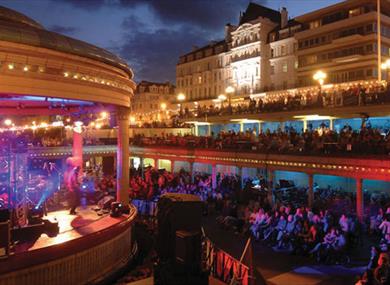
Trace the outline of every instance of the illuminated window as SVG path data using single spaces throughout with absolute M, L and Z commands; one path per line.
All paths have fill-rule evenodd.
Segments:
M 286 73 L 288 71 L 288 67 L 287 62 L 284 62 L 282 66 L 282 71 Z
M 286 47 L 287 46 L 283 45 L 281 47 L 281 54 L 282 56 L 286 55 Z
M 349 10 L 349 17 L 353 17 L 358 16 L 362 14 L 362 10 L 359 6 L 359 8 L 357 8 Z
M 198 78 L 198 84 L 201 84 L 202 82 L 202 77 L 200 75 Z
M 321 23 L 320 25 L 320 20 L 318 20 L 310 22 L 310 29 L 312 29 L 320 27 Z

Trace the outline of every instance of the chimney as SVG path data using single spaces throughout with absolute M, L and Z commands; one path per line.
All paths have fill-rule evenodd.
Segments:
M 288 12 L 286 8 L 284 6 L 281 10 L 281 29 L 285 28 L 287 26 L 288 20 Z
M 225 38 L 226 42 L 230 42 L 231 40 L 231 32 L 234 28 L 234 26 L 233 26 L 229 23 L 225 25 Z

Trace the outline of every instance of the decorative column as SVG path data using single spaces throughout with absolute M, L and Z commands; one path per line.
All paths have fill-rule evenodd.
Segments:
M 174 173 L 175 173 L 175 160 L 171 160 L 171 172 Z
M 80 122 L 76 122 L 75 126 L 73 128 L 73 138 L 72 155 L 74 159 L 74 165 L 72 165 L 76 167 L 76 166 L 80 167 L 80 169 L 79 173 L 82 174 L 83 169 L 83 146 L 82 127 L 82 123 Z
M 267 169 L 267 177 L 268 187 L 268 191 L 267 195 L 269 204 L 273 207 L 274 205 L 273 188 L 274 172 L 275 171 L 271 169 Z
M 217 188 L 217 171 L 216 164 L 213 164 L 212 167 L 212 188 L 213 190 Z
M 140 166 L 138 167 L 141 167 L 141 177 L 144 178 L 144 159 L 142 156 L 140 159 Z
M 240 124 L 240 132 L 244 132 L 244 123 L 242 122 L 240 122 L 239 126 Z
M 211 124 L 208 124 L 207 127 L 207 136 L 211 136 Z
M 356 181 L 356 211 L 358 219 L 361 222 L 363 222 L 364 214 L 364 200 L 362 188 L 362 180 L 361 178 L 357 178 Z
M 304 133 L 307 129 L 307 121 L 305 118 L 303 121 L 303 131 Z
M 198 125 L 196 124 L 194 124 L 194 134 L 195 136 L 199 136 L 198 127 Z
M 241 189 L 243 189 L 244 185 L 244 179 L 243 175 L 244 175 L 243 171 L 243 167 L 239 166 L 238 169 L 238 174 L 240 177 L 240 181 Z
M 189 162 L 189 173 L 191 178 L 190 182 L 191 181 L 192 184 L 194 181 L 193 165 L 194 164 L 193 162 Z
M 314 181 L 313 176 L 313 174 L 308 174 L 308 206 L 311 207 L 313 206 L 314 198 L 313 179 Z
M 129 108 L 122 107 L 118 107 L 117 110 L 118 139 L 117 140 L 118 143 L 117 148 L 117 192 L 117 201 L 122 203 L 124 205 L 129 205 L 129 196 L 128 192 L 129 186 Z
M 334 120 L 332 117 L 329 121 L 329 129 L 333 131 L 334 129 Z

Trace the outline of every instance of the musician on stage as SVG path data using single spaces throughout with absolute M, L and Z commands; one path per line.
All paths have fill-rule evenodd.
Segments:
M 79 175 L 80 167 L 78 166 L 75 167 L 73 162 L 70 158 L 67 161 L 68 168 L 64 175 L 64 179 L 68 193 L 68 202 L 70 209 L 70 215 L 76 215 L 76 209 L 78 205 L 79 207 L 80 201 L 80 190 Z

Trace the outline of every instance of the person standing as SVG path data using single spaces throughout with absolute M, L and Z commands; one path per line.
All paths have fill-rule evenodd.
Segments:
M 65 182 L 67 190 L 68 190 L 68 205 L 69 203 L 70 210 L 69 214 L 71 215 L 75 215 L 76 213 L 76 209 L 80 202 L 80 191 L 79 174 L 80 168 L 79 166 L 75 167 L 70 163 L 68 165 L 68 169 L 65 174 L 64 177 Z

